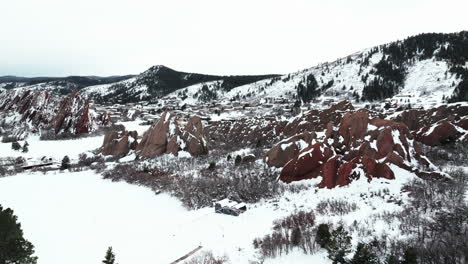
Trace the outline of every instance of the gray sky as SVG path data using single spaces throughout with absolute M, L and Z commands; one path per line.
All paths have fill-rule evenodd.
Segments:
M 90 75 L 110 75 L 138 73 L 153 65 L 162 64 L 181 71 L 220 74 L 288 73 L 341 57 L 362 49 L 424 32 L 454 32 L 468 29 L 468 1 L 462 0 L 287 0 L 280 1 L 271 0 L 0 0 L 0 75 L 39 76 Z

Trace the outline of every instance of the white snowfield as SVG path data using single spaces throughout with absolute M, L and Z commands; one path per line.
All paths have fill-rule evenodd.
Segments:
M 275 201 L 263 201 L 256 204 L 248 204 L 248 210 L 237 217 L 215 213 L 212 207 L 195 210 L 186 210 L 179 200 L 167 194 L 156 195 L 148 188 L 103 179 L 93 171 L 74 172 L 24 173 L 9 177 L 0 178 L 0 204 L 5 207 L 11 207 L 19 218 L 26 237 L 34 244 L 40 264 L 66 264 L 98 263 L 102 260 L 108 246 L 113 246 L 119 264 L 135 264 L 170 263 L 200 245 L 206 250 L 211 250 L 217 255 L 226 255 L 232 263 L 247 263 L 256 259 L 257 253 L 252 244 L 254 238 L 261 237 L 272 232 L 273 221 L 286 216 L 297 210 L 313 210 L 319 202 L 329 199 L 339 199 L 356 203 L 358 209 L 345 216 L 316 214 L 317 224 L 327 222 L 336 224 L 341 222 L 350 227 L 354 221 L 368 229 L 372 235 L 387 234 L 389 238 L 400 236 L 396 223 L 388 224 L 377 216 L 386 211 L 401 210 L 400 206 L 386 201 L 391 197 L 406 201 L 406 194 L 400 192 L 402 185 L 415 177 L 396 167 L 392 167 L 396 174 L 396 180 L 377 179 L 369 183 L 363 178 L 346 187 L 331 189 L 318 189 L 314 186 L 320 182 L 320 178 L 293 184 L 307 185 L 309 189 L 296 193 L 286 193 Z M 299 251 L 274 259 L 267 259 L 265 263 L 330 263 L 322 249 L 313 255 L 305 255 Z M 55 147 L 49 147 L 53 156 L 60 153 L 54 149 L 62 144 L 61 153 L 86 151 L 79 148 L 83 145 L 90 146 L 87 150 L 93 149 L 102 138 L 98 137 L 74 141 L 56 141 Z M 42 143 L 30 140 L 31 154 L 40 155 L 48 153 L 46 148 L 42 152 L 34 148 Z M 0 144 L 2 157 L 7 154 L 3 151 L 9 144 Z M 384 196 L 368 194 L 388 190 Z M 353 234 L 353 245 L 357 244 L 357 234 Z M 83 140 L 97 140 L 85 144 Z

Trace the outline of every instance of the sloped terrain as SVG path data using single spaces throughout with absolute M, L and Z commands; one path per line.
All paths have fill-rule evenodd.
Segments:
M 300 100 L 308 102 L 314 98 L 321 100 L 334 99 L 346 99 L 354 102 L 367 101 L 380 101 L 387 98 L 391 98 L 400 105 L 406 105 L 421 106 L 434 105 L 448 101 L 466 101 L 466 81 L 468 54 L 468 32 L 449 34 L 423 34 L 362 51 L 330 63 L 326 63 L 298 72 L 240 87 L 234 89 L 227 94 L 227 98 L 241 98 L 252 101 L 259 101 L 267 97 L 283 97 L 292 100 Z
M 191 73 L 179 72 L 161 65 L 157 65 L 152 67 L 146 71 L 135 77 L 126 81 L 120 82 L 115 84 L 99 86 L 92 86 L 85 89 L 83 93 L 101 103 L 122 103 L 146 101 L 157 102 L 157 99 L 162 97 L 182 88 L 197 84 L 215 81 L 219 81 L 219 86 L 216 88 L 227 91 L 235 87 L 271 77 L 275 75 L 253 76 L 217 76 Z

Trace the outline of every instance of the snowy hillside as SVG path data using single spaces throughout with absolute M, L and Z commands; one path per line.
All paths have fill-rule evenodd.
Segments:
M 299 99 L 298 90 L 301 85 L 305 86 L 312 93 L 312 97 L 319 101 L 330 100 L 338 101 L 344 99 L 350 100 L 354 102 L 389 99 L 400 104 L 411 104 L 415 106 L 432 106 L 445 102 L 450 98 L 459 96 L 453 92 L 466 77 L 468 56 L 461 56 L 461 61 L 454 62 L 451 57 L 443 54 L 441 48 L 450 49 L 451 43 L 440 43 L 436 37 L 432 44 L 430 55 L 426 55 L 422 52 L 408 55 L 405 59 L 394 60 L 391 47 L 397 46 L 402 49 L 407 49 L 406 45 L 412 41 L 416 41 L 421 36 L 417 36 L 404 41 L 392 43 L 378 47 L 365 50 L 330 63 L 326 63 L 298 72 L 285 75 L 281 77 L 235 88 L 225 95 L 229 99 L 237 99 L 241 98 L 250 101 L 259 101 L 266 97 L 282 97 L 293 101 Z M 462 47 L 468 48 L 468 39 L 465 34 L 456 37 L 464 40 L 463 44 L 453 43 L 454 49 Z
M 131 79 L 109 85 L 95 86 L 88 87 L 83 90 L 83 94 L 87 95 L 99 102 L 103 103 L 116 102 L 120 103 L 146 101 L 156 102 L 158 98 L 166 96 L 172 93 L 194 85 L 196 86 L 191 88 L 189 93 L 193 93 L 197 84 L 202 88 L 204 83 L 219 81 L 217 89 L 227 91 L 238 86 L 274 76 L 275 75 L 243 76 L 219 76 L 180 72 L 161 65 L 156 65 L 137 76 Z

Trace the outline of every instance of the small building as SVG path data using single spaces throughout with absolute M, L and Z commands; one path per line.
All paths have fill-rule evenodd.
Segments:
M 216 213 L 220 213 L 229 215 L 238 216 L 247 210 L 247 207 L 245 203 L 239 203 L 235 201 L 229 200 L 227 198 L 214 203 L 215 211 Z

